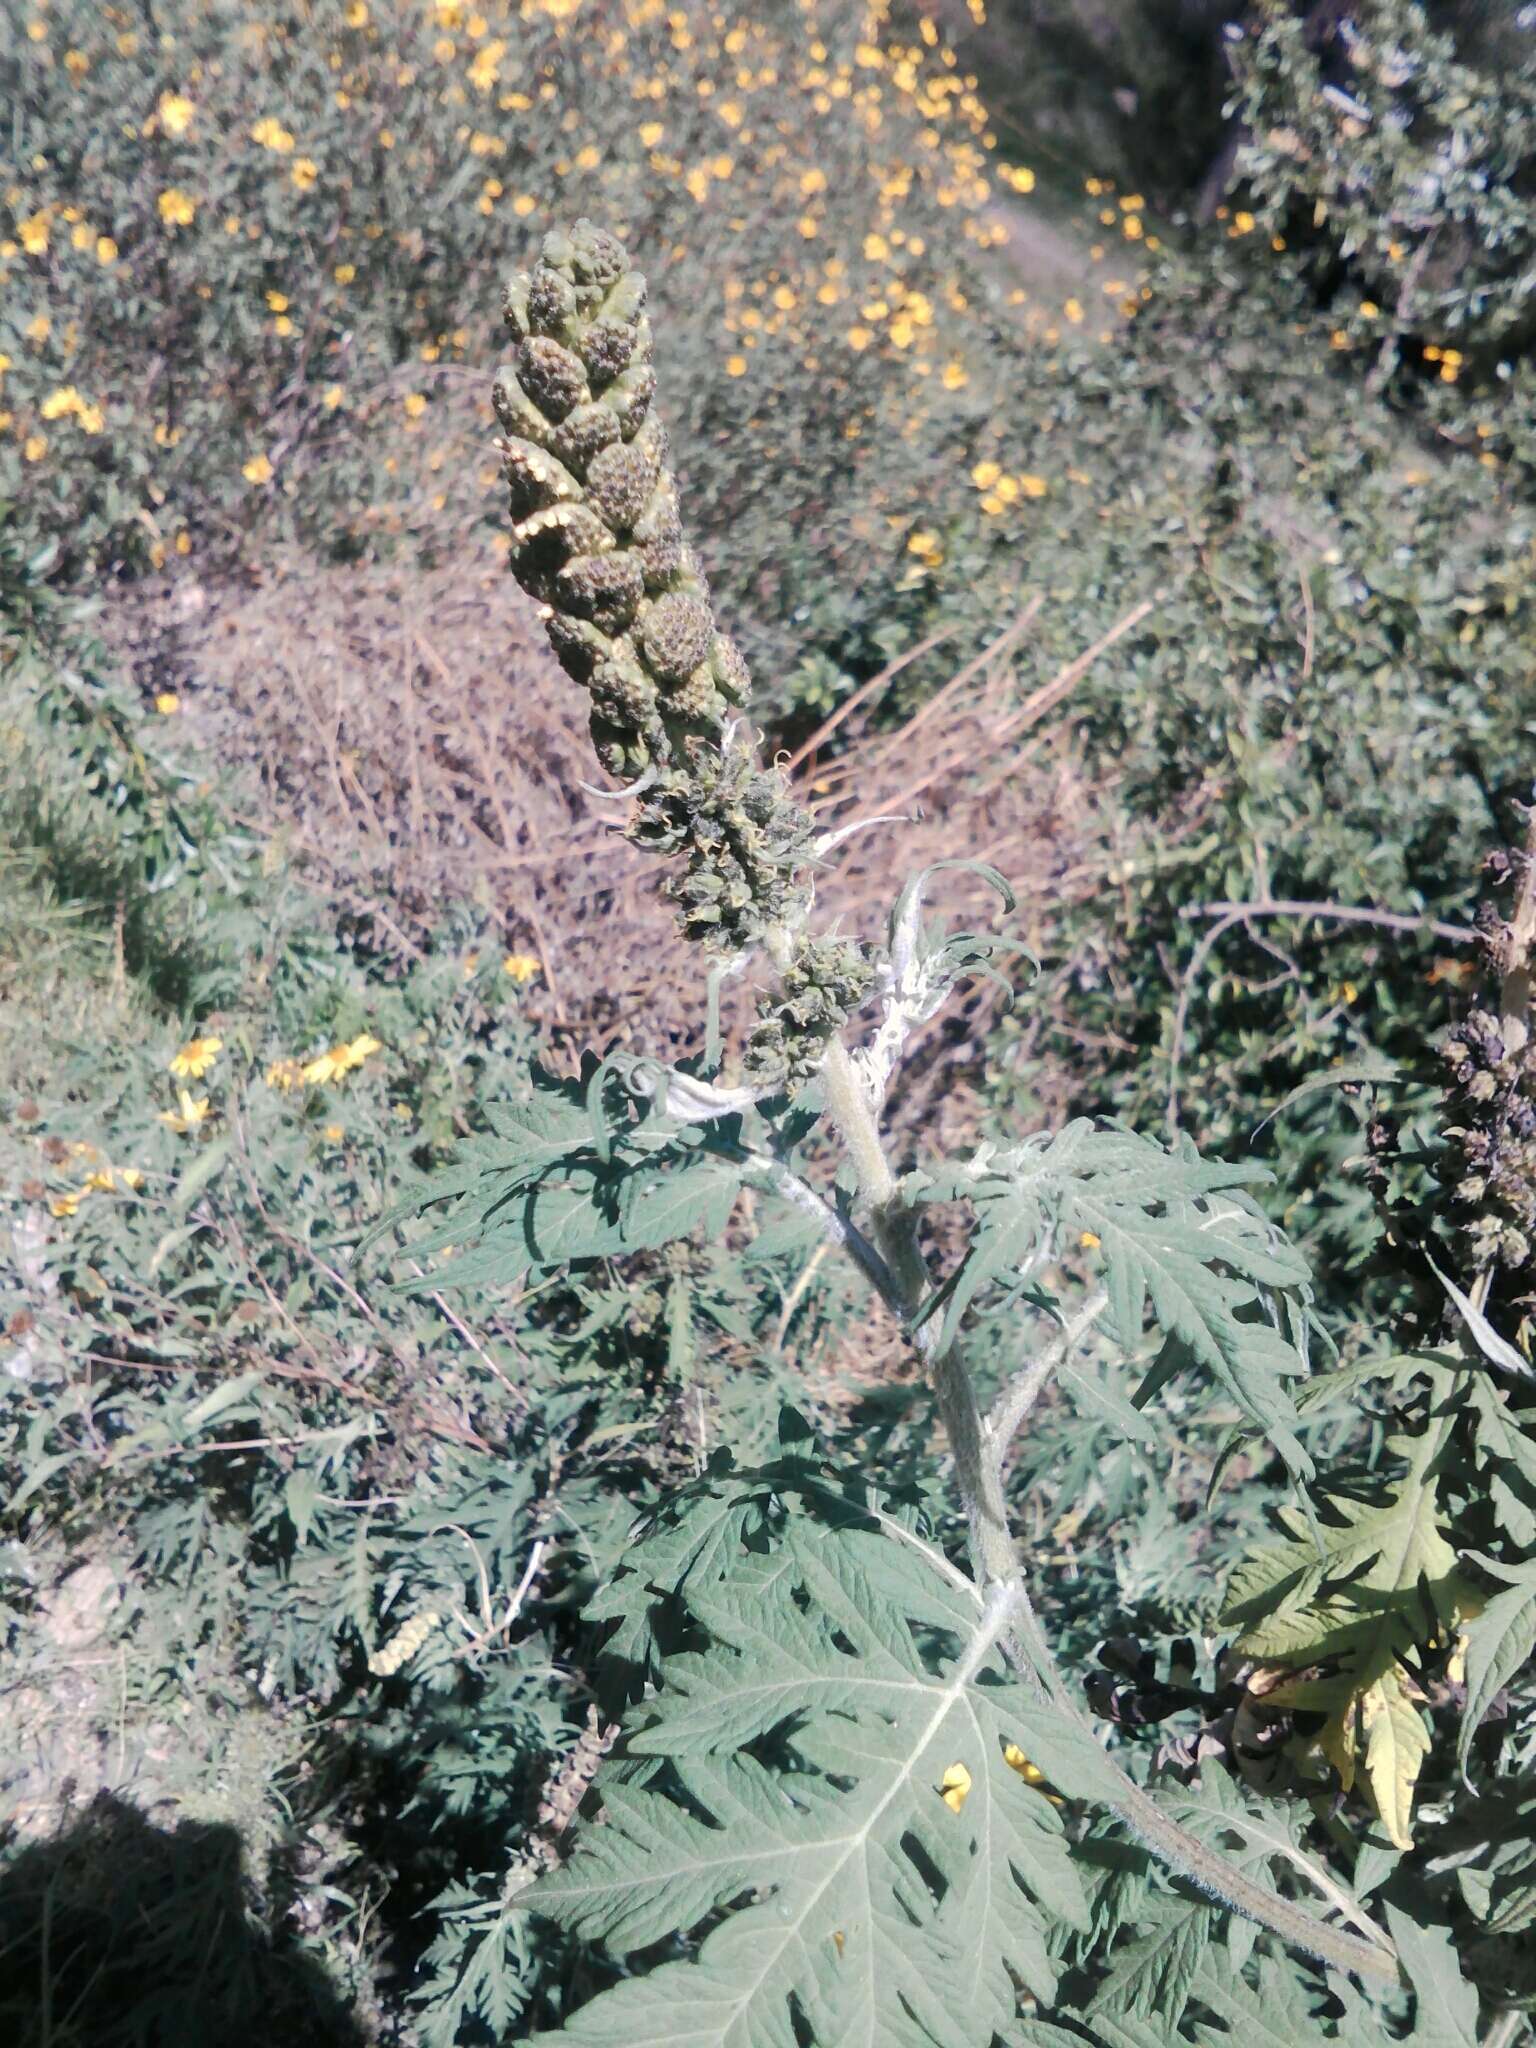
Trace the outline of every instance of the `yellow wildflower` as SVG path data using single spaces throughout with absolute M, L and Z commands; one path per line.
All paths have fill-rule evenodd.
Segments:
M 968 375 L 963 366 L 957 361 L 951 361 L 946 364 L 941 376 L 941 382 L 946 390 L 955 390 L 964 387 L 968 382 Z
M 342 386 L 335 384 L 328 386 L 322 395 L 322 403 L 327 410 L 334 410 L 344 403 L 345 394 Z
M 408 417 L 412 419 L 418 419 L 424 412 L 427 405 L 427 399 L 423 394 L 414 392 L 406 395 L 404 402 L 404 409 Z
M 27 253 L 37 255 L 45 253 L 48 247 L 49 235 L 48 220 L 44 214 L 37 213 L 19 223 L 18 231 L 22 247 Z
M 164 131 L 172 136 L 181 136 L 190 125 L 195 111 L 193 102 L 181 93 L 167 93 L 162 95 L 158 104 L 159 118 Z
M 327 1051 L 304 1064 L 300 1071 L 301 1077 L 307 1084 L 318 1085 L 341 1078 L 362 1064 L 370 1054 L 381 1049 L 381 1042 L 366 1032 L 349 1041 L 336 1044 Z
M 155 709 L 160 716 L 174 716 L 180 710 L 180 698 L 175 692 L 163 691 L 156 695 L 154 702 Z
M 169 1070 L 173 1075 L 183 1078 L 200 1079 L 210 1070 L 223 1046 L 223 1040 L 215 1034 L 193 1039 L 180 1049 L 169 1063 Z
M 344 12 L 346 24 L 354 29 L 366 25 L 369 18 L 369 10 L 365 0 L 350 0 Z
M 301 1062 L 293 1058 L 285 1057 L 269 1063 L 264 1077 L 267 1085 L 281 1092 L 288 1092 L 300 1084 L 303 1078 Z
M 748 366 L 746 358 L 739 354 L 733 354 L 726 359 L 725 366 L 728 375 L 734 378 L 739 378 L 746 373 Z
M 540 962 L 535 956 L 519 953 L 510 953 L 503 959 L 501 971 L 520 986 L 526 984 L 540 972 Z
M 356 267 L 350 263 L 343 263 L 335 267 L 333 275 L 337 283 L 344 286 L 348 285 L 354 281 L 356 276 Z
M 45 437 L 38 434 L 28 436 L 23 445 L 23 455 L 28 462 L 35 463 L 41 461 L 46 454 L 48 445 Z
M 340 1143 L 343 1139 L 345 1134 L 343 1126 L 337 1123 L 331 1123 L 324 1126 L 323 1135 L 330 1143 Z
M 74 1216 L 86 1191 L 82 1189 L 51 1199 L 49 1204 L 50 1212 L 55 1218 L 64 1218 Z
M 262 486 L 271 481 L 274 472 L 269 458 L 262 452 L 245 463 L 242 468 L 242 475 L 251 485 Z
M 185 1134 L 205 1121 L 209 1113 L 210 1107 L 207 1097 L 194 1099 L 186 1088 L 178 1090 L 178 1111 L 161 1112 L 159 1120 L 180 1134 Z
M 307 191 L 313 188 L 318 178 L 318 168 L 314 162 L 306 157 L 298 159 L 292 167 L 290 175 L 292 183 L 301 191 Z
M 971 472 L 971 481 L 980 490 L 988 490 L 997 482 L 1001 474 L 1000 465 L 994 461 L 986 460 L 977 464 Z
M 98 262 L 107 267 L 116 261 L 119 253 L 118 245 L 112 237 L 105 235 L 97 237 L 95 249 Z
M 48 422 L 72 415 L 78 411 L 82 402 L 78 391 L 72 386 L 58 388 L 44 400 L 40 408 L 41 417 Z
M 195 215 L 196 202 L 191 196 L 179 188 L 172 187 L 161 192 L 158 197 L 157 206 L 161 218 L 168 226 L 179 227 L 191 225 Z
M 254 141 L 278 154 L 290 154 L 295 146 L 295 138 L 274 117 L 264 117 L 251 127 L 250 134 Z

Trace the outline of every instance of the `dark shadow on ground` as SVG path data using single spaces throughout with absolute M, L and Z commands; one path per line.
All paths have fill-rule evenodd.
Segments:
M 277 2044 L 302 2043 L 304 2048 L 365 2048 L 366 2037 L 316 1962 L 263 1926 L 253 1907 L 240 1836 L 232 1827 L 184 1821 L 168 1830 L 151 1825 L 133 1806 L 104 1793 L 85 1812 L 51 1839 L 15 1852 L 0 1870 L 0 2040 L 9 2048 L 273 2048 Z

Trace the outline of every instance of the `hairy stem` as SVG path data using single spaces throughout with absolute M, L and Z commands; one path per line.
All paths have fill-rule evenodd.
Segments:
M 1109 1293 L 1101 1286 L 1063 1326 L 1059 1336 L 1011 1378 L 996 1401 L 987 1420 L 990 1455 L 1001 1469 L 1013 1439 L 1028 1417 L 1052 1375 L 1107 1306 Z
M 829 1111 L 843 1139 L 868 1208 L 874 1239 L 901 1292 L 900 1311 L 916 1347 L 924 1358 L 951 1449 L 967 1515 L 972 1566 L 979 1585 L 1013 1578 L 1018 1570 L 1017 1554 L 1009 1529 L 998 1461 L 989 1455 L 985 1429 L 972 1378 L 954 1347 L 940 1348 L 934 1325 L 911 1328 L 930 1286 L 916 1239 L 915 1223 L 910 1207 L 902 1202 L 872 1110 L 844 1045 L 834 1040 L 821 1073 Z
M 1118 1781 L 1118 1796 L 1110 1808 L 1161 1863 L 1193 1882 L 1204 1892 L 1298 1948 L 1335 1967 L 1379 1983 L 1398 1983 L 1400 1971 L 1395 1949 L 1386 1936 L 1377 1932 L 1369 1942 L 1330 1927 L 1234 1868 L 1221 1853 L 1185 1829 L 1109 1757 L 1105 1760 Z M 1046 1676 L 1052 1703 L 1096 1741 L 1093 1725 L 1066 1685 L 1035 1614 L 1025 1606 L 1015 1624 L 1034 1668 Z

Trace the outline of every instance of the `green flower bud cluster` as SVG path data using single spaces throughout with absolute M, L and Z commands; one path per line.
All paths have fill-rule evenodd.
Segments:
M 594 744 L 610 772 L 628 778 L 680 759 L 690 738 L 714 738 L 749 686 L 745 665 L 732 643 L 716 630 L 707 587 L 682 531 L 663 429 L 650 412 L 655 387 L 645 285 L 614 238 L 585 220 L 570 233 L 550 234 L 534 272 L 513 277 L 504 294 L 504 317 L 518 348 L 493 387 L 513 514 L 513 567 L 522 585 L 545 607 L 549 634 L 561 663 L 591 694 Z
M 869 991 L 874 970 L 857 943 L 827 935 L 807 939 L 782 975 L 782 1000 L 761 1018 L 748 1041 L 743 1065 L 749 1085 L 774 1085 L 782 1081 L 801 1082 L 815 1072 L 831 1039 Z
M 608 773 L 635 784 L 640 801 L 626 832 L 635 844 L 686 859 L 686 874 L 670 888 L 685 932 L 714 951 L 732 955 L 798 925 L 808 907 L 814 831 L 779 774 L 756 766 L 734 715 L 746 701 L 751 683 L 741 653 L 718 628 L 701 567 L 683 536 L 664 430 L 651 411 L 655 386 L 645 284 L 616 238 L 587 220 L 546 237 L 534 270 L 514 276 L 504 293 L 504 316 L 517 349 L 493 386 L 513 521 L 512 566 L 521 584 L 542 606 L 550 641 L 564 669 L 589 693 L 593 744 Z M 752 1066 L 763 1083 L 805 1075 L 870 983 L 870 971 L 847 941 L 799 939 L 784 977 L 784 1000 L 752 1036 Z

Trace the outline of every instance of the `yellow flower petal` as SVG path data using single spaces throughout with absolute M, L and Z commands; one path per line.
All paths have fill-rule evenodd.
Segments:
M 972 1785 L 971 1773 L 963 1763 L 953 1763 L 945 1769 L 940 1785 L 941 1797 L 952 1812 L 958 1815 L 961 1811 Z

